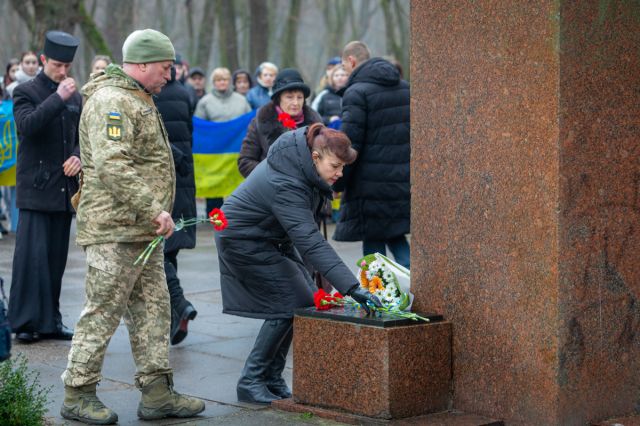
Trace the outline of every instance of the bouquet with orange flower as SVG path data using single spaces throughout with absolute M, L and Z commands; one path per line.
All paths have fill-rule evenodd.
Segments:
M 409 270 L 398 264 L 380 253 L 374 253 L 363 257 L 358 261 L 359 271 L 359 278 L 361 286 L 369 290 L 369 292 L 377 296 L 381 303 L 386 307 L 397 309 L 403 311 L 405 310 L 410 311 L 413 296 L 409 291 L 409 280 L 410 274 Z
M 218 208 L 212 209 L 207 218 L 194 218 L 186 219 L 182 218 L 178 220 L 174 228 L 174 232 L 177 232 L 187 227 L 196 225 L 200 223 L 208 222 L 211 223 L 216 231 L 220 231 L 226 228 L 228 224 L 228 222 L 222 210 Z M 164 236 L 157 236 L 145 249 L 138 257 L 134 263 L 135 266 L 141 262 L 143 266 L 147 263 L 150 256 L 156 247 L 164 240 Z
M 376 296 L 383 303 L 381 308 L 368 303 L 368 308 L 377 313 L 383 312 L 394 317 L 415 320 L 429 321 L 429 319 L 412 312 L 410 312 L 413 296 L 409 291 L 410 271 L 380 253 L 373 253 L 358 260 L 360 285 Z M 349 297 L 343 297 L 338 291 L 332 294 L 326 293 L 323 289 L 319 289 L 314 295 L 314 303 L 317 310 L 326 310 L 337 306 L 346 308 L 359 309 L 362 307 L 356 301 Z
M 336 307 L 341 307 L 351 309 L 360 309 L 362 306 L 350 297 L 343 297 L 339 292 L 329 293 L 322 289 L 318 289 L 314 294 L 314 303 L 317 310 L 327 310 Z M 429 318 L 424 317 L 412 312 L 401 310 L 394 306 L 386 306 L 378 307 L 368 303 L 368 308 L 373 311 L 379 313 L 383 312 L 394 317 L 409 319 L 416 321 L 421 320 L 426 322 L 430 322 Z

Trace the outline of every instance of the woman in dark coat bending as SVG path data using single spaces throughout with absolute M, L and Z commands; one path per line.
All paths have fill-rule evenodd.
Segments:
M 225 202 L 222 208 L 229 220 L 229 225 L 225 230 L 215 234 L 220 263 L 223 312 L 246 317 L 265 319 L 237 386 L 237 397 L 242 402 L 265 403 L 292 396 L 282 376 L 293 333 L 292 320 L 294 308 L 313 306 L 313 293 L 316 289 L 311 276 L 303 264 L 303 257 L 343 294 L 349 295 L 365 306 L 367 301 L 379 305 L 379 300 L 360 287 L 355 277 L 321 234 L 316 223 L 316 217 L 325 199 L 331 197 L 331 185 L 341 176 L 344 165 L 352 163 L 357 155 L 345 134 L 318 124 L 285 133 L 272 146 L 265 161 L 261 162 L 250 175 Z
M 294 69 L 283 69 L 278 76 L 273 87 L 272 100 L 257 111 L 257 115 L 252 120 L 242 144 L 238 160 L 238 167 L 241 174 L 246 178 L 258 164 L 266 157 L 270 146 L 284 133 L 290 130 L 323 121 L 317 112 L 305 105 L 305 100 L 310 94 L 310 89 L 304 82 L 298 71 Z M 289 120 L 285 120 L 288 116 Z

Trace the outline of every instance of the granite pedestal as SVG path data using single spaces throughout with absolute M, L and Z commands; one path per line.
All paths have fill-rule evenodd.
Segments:
M 386 317 L 374 318 L 354 317 L 353 311 L 345 311 L 339 308 L 321 312 L 310 309 L 297 311 L 294 322 L 293 359 L 293 398 L 296 403 L 344 411 L 373 418 L 386 419 L 411 417 L 447 409 L 450 398 L 451 360 L 451 324 L 443 321 L 441 316 L 429 316 L 433 322 L 397 321 Z
M 416 309 L 441 311 L 453 325 L 454 409 L 505 419 L 506 424 L 555 425 L 582 425 L 640 411 L 640 172 L 640 4 L 636 1 L 426 1 L 412 1 L 411 87 L 412 93 L 412 286 Z

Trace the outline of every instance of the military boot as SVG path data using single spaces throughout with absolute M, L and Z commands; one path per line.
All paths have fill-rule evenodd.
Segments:
M 161 419 L 167 417 L 178 417 L 183 418 L 195 416 L 205 410 L 205 405 L 203 401 L 198 399 L 182 395 L 174 391 L 173 386 L 172 375 L 163 375 L 155 378 L 149 383 L 141 387 L 142 397 L 138 407 L 137 415 L 142 419 L 147 420 Z
M 65 386 L 65 397 L 61 409 L 61 416 L 66 419 L 78 421 L 89 424 L 105 425 L 114 424 L 118 421 L 118 417 L 116 413 L 104 405 L 98 398 L 96 394 L 96 383 L 78 387 L 73 387 Z

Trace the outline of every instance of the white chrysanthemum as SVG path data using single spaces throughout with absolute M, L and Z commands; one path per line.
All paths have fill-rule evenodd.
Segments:
M 385 289 L 382 297 L 384 301 L 384 302 L 389 303 L 393 302 L 394 298 L 394 293 L 388 289 Z
M 386 289 L 390 290 L 394 295 L 394 296 L 397 295 L 398 291 L 397 287 L 396 286 L 393 282 L 389 282 L 386 287 Z
M 394 274 L 390 271 L 388 270 L 384 270 L 382 277 L 387 282 L 393 282 Z
M 375 271 L 374 271 L 370 269 L 366 271 L 366 275 L 368 280 L 371 280 L 375 275 Z
M 380 262 L 379 262 L 375 260 L 369 264 L 369 270 L 377 271 L 382 268 L 381 267 Z

